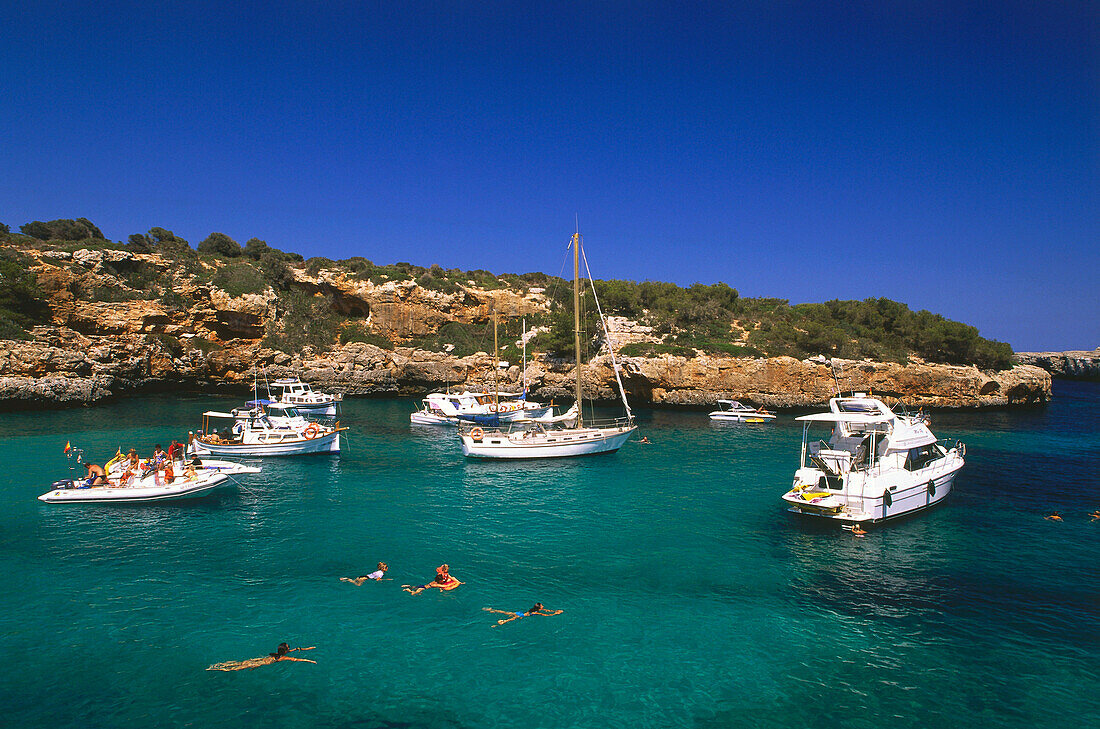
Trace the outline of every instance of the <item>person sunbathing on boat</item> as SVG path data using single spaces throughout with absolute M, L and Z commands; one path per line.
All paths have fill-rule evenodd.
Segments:
M 369 574 L 360 576 L 355 578 L 345 577 L 341 577 L 339 580 L 349 582 L 359 587 L 367 580 L 381 581 L 384 577 L 385 572 L 388 570 L 388 565 L 383 562 L 379 562 L 376 571 Z
M 449 575 L 449 567 L 446 563 L 437 568 L 435 579 L 427 584 L 417 586 L 411 585 L 402 585 L 403 590 L 413 595 L 416 595 L 428 588 L 437 588 L 444 592 L 455 588 L 463 583 Z
M 193 464 L 187 464 L 183 474 L 186 481 L 191 481 L 195 480 L 197 476 L 195 468 Z
M 84 484 L 86 486 L 94 486 L 107 484 L 106 472 L 102 467 L 97 464 L 86 464 L 86 478 Z
M 288 644 L 284 642 L 278 646 L 276 652 L 260 657 L 239 661 L 229 661 L 211 665 L 205 670 L 232 671 L 250 669 L 282 661 L 307 662 L 317 664 L 314 660 L 293 657 L 286 654 L 295 651 L 313 650 L 316 646 L 290 648 Z
M 516 612 L 500 610 L 487 607 L 483 608 L 483 610 L 494 613 L 509 615 L 510 617 L 498 620 L 496 624 L 489 627 L 497 627 L 513 620 L 536 615 L 547 616 L 553 616 L 558 615 L 564 612 L 563 610 L 550 610 L 545 608 L 541 602 L 536 602 L 534 606 L 526 611 L 522 612 Z

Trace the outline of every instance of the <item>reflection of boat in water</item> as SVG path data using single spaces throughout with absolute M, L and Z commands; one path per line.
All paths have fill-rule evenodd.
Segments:
M 722 421 L 754 423 L 761 423 L 775 419 L 775 415 L 763 409 L 755 409 L 736 400 L 721 399 L 717 401 L 719 409 L 708 414 L 712 420 Z
M 260 472 L 260 468 L 227 461 L 197 461 L 188 464 L 178 460 L 173 463 L 174 477 L 169 481 L 154 466 L 130 477 L 125 477 L 126 467 L 118 461 L 115 467 L 108 466 L 106 470 L 106 483 L 91 485 L 84 479 L 71 478 L 55 481 L 50 492 L 38 496 L 39 500 L 49 503 L 129 503 L 180 500 L 202 496 L 231 481 L 233 476 Z M 76 457 L 76 462 L 81 461 L 79 452 Z M 186 469 L 193 468 L 193 475 Z
M 574 422 L 542 423 L 537 420 L 514 422 L 507 427 L 485 427 L 461 428 L 459 433 L 463 454 L 468 457 L 496 459 L 545 458 L 579 456 L 618 451 L 636 429 L 620 377 L 620 369 L 611 350 L 614 371 L 627 417 L 602 423 L 585 424 L 581 412 L 582 393 L 581 378 L 583 368 L 580 347 L 580 312 L 579 304 L 580 288 L 579 261 L 581 254 L 581 238 L 578 231 L 572 238 L 574 265 L 574 313 L 575 395 L 576 416 Z M 610 341 L 604 322 L 604 340 Z M 592 292 L 595 300 L 595 288 L 593 283 Z
M 274 401 L 281 404 L 294 407 L 304 415 L 336 416 L 338 405 L 343 399 L 343 393 L 330 394 L 313 391 L 310 385 L 295 377 L 277 379 L 268 386 L 275 391 L 271 396 Z
M 943 500 L 950 491 L 956 474 L 964 464 L 965 447 L 958 442 L 937 441 L 923 416 L 896 413 L 879 400 L 857 392 L 853 397 L 831 398 L 829 412 L 798 417 L 804 424 L 801 466 L 796 472 L 793 488 L 782 497 L 792 512 L 851 522 L 876 522 L 919 511 Z M 810 441 L 810 427 L 816 424 L 833 428 L 828 440 Z
M 348 429 L 336 422 L 331 424 L 317 420 L 307 420 L 293 407 L 271 402 L 267 406 L 236 409 L 229 413 L 210 411 L 203 413 L 203 428 L 198 434 L 192 434 L 188 448 L 188 454 L 202 456 L 284 456 L 323 453 L 340 453 L 340 433 Z M 233 425 L 216 432 L 211 428 L 211 421 L 219 419 L 233 420 Z

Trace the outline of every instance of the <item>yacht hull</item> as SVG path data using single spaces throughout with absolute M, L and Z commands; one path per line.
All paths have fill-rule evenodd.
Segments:
M 180 500 L 204 496 L 228 481 L 228 477 L 223 474 L 212 474 L 192 482 L 178 480 L 170 484 L 159 485 L 142 483 L 136 486 L 123 487 L 101 486 L 74 488 L 59 488 L 41 495 L 38 499 L 47 503 L 133 503 Z M 153 481 L 150 477 L 144 481 Z
M 478 443 L 470 433 L 461 433 L 462 449 L 465 456 L 472 458 L 501 459 L 524 459 L 570 457 L 612 452 L 619 450 L 635 430 L 635 426 L 618 428 L 591 428 L 564 434 L 551 431 L 526 438 L 519 434 L 512 436 L 487 432 Z
M 862 522 L 878 523 L 913 514 L 931 507 L 945 500 L 952 490 L 955 477 L 963 464 L 963 460 L 957 457 L 957 462 L 937 473 L 919 474 L 914 484 L 898 484 L 879 497 L 865 497 L 848 494 L 836 494 L 843 503 L 839 509 L 824 509 L 811 502 L 801 503 L 798 496 L 792 492 L 785 494 L 782 499 L 789 505 L 788 511 L 803 515 L 835 520 L 847 523 Z
M 189 454 L 200 456 L 287 456 L 313 454 L 340 453 L 340 430 L 310 439 L 306 438 L 276 442 L 238 443 L 209 443 L 195 439 L 189 448 Z

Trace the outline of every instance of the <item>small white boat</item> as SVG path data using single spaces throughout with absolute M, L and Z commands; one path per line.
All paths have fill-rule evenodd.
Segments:
M 801 466 L 796 472 L 792 488 L 782 497 L 791 512 L 836 520 L 847 523 L 883 521 L 920 511 L 940 502 L 950 493 L 956 474 L 964 465 L 965 446 L 960 442 L 938 441 L 928 428 L 928 419 L 921 414 L 896 413 L 879 400 L 858 392 L 851 397 L 831 398 L 829 412 L 798 417 L 804 424 Z M 810 438 L 810 427 L 819 424 L 831 429 L 827 440 Z
M 273 403 L 263 408 L 236 409 L 229 413 L 210 411 L 203 413 L 203 428 L 197 433 L 189 434 L 188 454 L 194 456 L 282 456 L 333 453 L 340 452 L 340 434 L 346 430 L 338 421 L 331 425 L 318 421 L 306 420 L 294 407 Z M 218 432 L 212 429 L 211 420 L 232 419 L 233 425 Z
M 717 401 L 719 409 L 708 414 L 712 420 L 753 423 L 761 423 L 775 419 L 775 415 L 761 408 L 757 409 L 735 400 L 721 399 Z
M 313 391 L 310 385 L 296 377 L 275 379 L 270 385 L 272 400 L 277 403 L 294 407 L 304 415 L 336 416 L 338 410 L 338 406 L 344 397 L 342 393 L 331 394 Z
M 185 464 L 178 462 L 173 466 L 178 472 L 171 482 L 166 482 L 161 475 L 152 470 L 127 481 L 122 480 L 119 469 L 109 469 L 107 483 L 100 485 L 87 485 L 85 479 L 65 479 L 55 482 L 50 491 L 39 496 L 39 500 L 49 503 L 129 503 L 179 500 L 203 496 L 232 480 L 232 476 L 260 472 L 260 468 L 226 461 L 207 461 L 192 465 L 196 472 L 192 478 L 184 475 Z
M 491 419 L 502 424 L 521 419 L 538 419 L 552 414 L 552 407 L 528 401 L 523 393 L 495 393 L 467 391 L 459 394 L 441 393 L 431 393 L 423 399 L 421 408 L 410 415 L 410 422 L 416 424 L 457 426 L 464 421 L 475 422 L 479 419 Z

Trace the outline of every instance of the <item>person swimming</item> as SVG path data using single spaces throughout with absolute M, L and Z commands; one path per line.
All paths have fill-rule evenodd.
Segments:
M 564 612 L 563 610 L 549 610 L 545 608 L 541 602 L 536 602 L 533 607 L 523 612 L 516 612 L 500 610 L 487 607 L 483 608 L 483 610 L 494 613 L 509 615 L 510 617 L 498 620 L 495 625 L 489 627 L 496 627 L 511 621 L 536 615 L 547 616 L 553 616 L 558 615 Z
M 1100 519 L 1100 510 L 1095 511 L 1088 514 L 1091 518 L 1090 522 L 1094 522 Z
M 436 576 L 434 580 L 426 584 L 417 586 L 411 585 L 402 585 L 403 590 L 413 595 L 416 595 L 428 588 L 437 588 L 443 591 L 451 590 L 464 583 L 460 582 L 449 574 L 449 567 L 446 563 L 436 569 Z
M 867 532 L 860 524 L 856 523 L 857 524 L 853 524 L 851 531 L 854 536 L 861 537 L 866 536 Z
M 1059 512 L 1055 511 L 1050 514 L 1044 517 L 1044 519 L 1054 521 L 1059 521 L 1059 522 L 1063 521 L 1063 517 L 1061 516 Z
M 290 648 L 288 644 L 284 642 L 277 647 L 276 651 L 265 656 L 239 661 L 228 661 L 211 665 L 205 670 L 232 671 L 250 669 L 280 661 L 287 661 L 317 663 L 313 660 L 294 657 L 286 655 L 290 652 L 312 650 L 316 648 L 315 646 Z
M 349 582 L 359 587 L 367 580 L 381 581 L 384 577 L 385 572 L 388 570 L 388 565 L 384 562 L 379 562 L 376 571 L 369 574 L 360 576 L 355 578 L 345 577 L 341 577 L 339 580 Z

